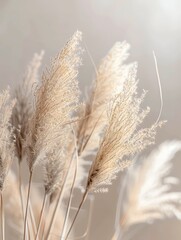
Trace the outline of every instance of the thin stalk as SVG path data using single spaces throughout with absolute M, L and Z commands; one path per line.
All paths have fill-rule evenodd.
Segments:
M 79 148 L 78 151 L 78 155 L 80 156 L 82 151 L 83 143 L 85 135 L 85 132 L 86 128 L 84 126 L 84 122 L 86 121 L 83 121 L 79 128 L 77 135 L 77 139 Z M 80 135 L 82 135 L 81 139 L 80 136 Z M 89 118 L 90 117 L 86 118 L 89 119 Z M 80 138 L 81 140 L 82 141 L 79 140 Z
M 93 134 L 98 123 L 101 117 L 105 110 L 103 110 L 96 122 L 92 129 L 90 134 L 84 144 L 84 145 L 81 146 L 81 150 L 80 153 L 82 153 L 86 147 L 90 139 Z
M 32 228 L 34 236 L 35 238 L 36 230 L 37 232 L 36 225 L 34 215 L 32 210 L 31 201 L 29 205 L 30 215 Z M 25 198 L 25 191 L 23 186 L 21 186 L 22 198 L 23 202 L 23 206 L 25 206 L 24 200 Z M 30 225 L 29 227 L 29 222 L 27 223 L 28 227 L 29 238 L 30 240 L 30 231 L 29 229 Z M 23 218 L 24 220 L 24 215 Z
M 82 206 L 85 201 L 88 194 L 88 191 L 86 190 L 83 196 L 82 201 L 81 201 L 77 211 L 75 215 L 71 225 L 68 231 L 64 240 L 68 240 L 67 239 L 71 231 L 76 220 L 80 210 Z
M 75 123 L 79 121 L 87 119 L 90 115 L 91 117 L 91 114 L 89 114 L 84 117 L 80 118 L 70 121 L 67 122 L 61 125 L 63 127 L 67 125 L 69 125 L 73 123 Z
M 5 240 L 5 225 L 4 222 L 5 224 L 4 217 L 4 212 L 3 197 L 2 192 L 0 193 L 1 197 L 1 232 L 2 240 Z
M 77 167 L 78 163 L 78 156 L 75 158 L 77 159 L 76 162 L 75 170 L 74 172 L 74 176 L 71 188 L 69 199 L 67 208 L 64 221 L 63 226 L 62 230 L 63 229 L 61 236 L 61 239 L 64 239 L 64 234 L 65 236 L 67 224 L 70 211 L 70 210 L 72 199 L 74 187 L 77 174 L 77 170 L 78 166 Z
M 59 193 L 57 200 L 52 216 L 47 232 L 45 239 L 47 239 L 48 240 L 50 236 L 50 233 L 54 224 L 58 210 L 63 197 L 63 193 L 65 184 L 67 180 L 70 168 L 71 168 L 71 165 L 73 161 L 74 152 L 73 155 L 71 159 L 70 163 L 63 182 L 62 187 Z
M 73 239 L 75 240 L 78 239 L 82 239 L 86 237 L 87 240 L 89 239 L 89 229 L 92 216 L 93 205 L 91 202 L 91 205 L 89 211 L 88 221 L 88 225 L 84 234 L 78 237 L 74 237 Z M 92 202 L 93 200 L 93 199 L 92 197 L 90 201 Z M 69 240 L 71 239 L 70 237 Z M 77 208 L 76 209 L 77 211 Z
M 23 220 L 24 218 L 24 203 L 23 199 L 22 186 L 21 170 L 21 162 L 19 162 L 18 167 L 19 181 L 19 189 L 21 204 L 22 212 Z
M 49 212 L 49 208 L 51 207 L 49 201 L 48 203 L 47 210 L 44 214 L 44 219 L 45 219 L 44 223 L 42 227 L 42 238 L 40 239 L 44 239 L 44 233 L 46 224 L 46 220 Z
M 162 88 L 161 84 L 160 75 L 159 73 L 157 60 L 154 50 L 153 52 L 153 54 L 155 65 L 156 71 L 158 83 L 160 96 L 160 109 L 159 114 L 156 121 L 156 125 L 160 120 L 163 109 L 163 99 Z
M 45 193 L 44 196 L 42 207 L 39 220 L 37 232 L 35 240 L 39 239 L 38 238 L 39 233 L 41 228 L 42 222 L 42 221 L 44 214 L 46 204 L 48 195 Z
M 31 169 L 29 178 L 28 191 L 27 201 L 26 208 L 25 216 L 24 225 L 24 233 L 23 240 L 26 240 L 26 236 L 27 226 L 28 210 L 29 210 L 30 196 L 31 186 L 32 180 L 33 172 Z
M 32 208 L 31 201 L 29 204 L 30 217 L 31 221 L 32 229 L 34 236 L 35 237 L 37 230 L 36 224 L 33 211 Z
M 21 205 L 22 213 L 23 221 L 25 216 L 24 207 L 23 195 L 22 188 L 22 184 L 21 169 L 21 161 L 19 161 L 18 167 L 18 171 L 19 185 L 19 189 L 20 199 Z M 30 240 L 30 230 L 28 225 L 28 236 Z

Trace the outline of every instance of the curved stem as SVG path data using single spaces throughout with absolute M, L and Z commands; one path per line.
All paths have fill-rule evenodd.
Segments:
M 40 230 L 42 222 L 42 221 L 44 214 L 46 204 L 48 195 L 45 193 L 44 196 L 42 207 L 39 220 L 37 232 L 35 240 L 39 239 L 38 238 L 38 237 Z
M 72 200 L 72 196 L 74 188 L 76 178 L 77 174 L 77 166 L 78 168 L 77 163 L 78 157 L 77 155 L 76 165 L 75 169 L 74 176 L 71 188 L 69 199 L 67 208 L 64 221 L 62 230 L 63 230 L 61 237 L 61 239 L 64 239 L 64 234 L 65 236 L 66 229 L 68 218 L 70 211 L 71 204 Z
M 2 192 L 0 193 L 1 195 L 1 228 L 2 240 L 5 240 L 5 231 L 4 216 L 4 210 L 3 199 Z
M 31 203 L 30 201 L 29 208 L 31 221 L 32 229 L 34 236 L 35 238 L 36 230 L 37 232 L 35 220 L 31 204 Z M 25 194 L 25 190 L 23 184 L 21 187 L 21 191 L 23 203 L 24 208 L 23 206 L 24 209 L 25 207 L 25 202 L 24 204 Z M 30 229 L 29 223 L 27 223 L 28 228 L 29 240 L 30 238 L 30 231 L 29 227 Z M 23 221 L 25 216 L 24 215 L 25 214 L 23 211 L 23 219 Z
M 47 211 L 45 211 L 44 215 L 44 219 L 45 219 L 44 223 L 42 227 L 42 233 L 41 236 L 42 234 L 41 239 L 46 239 L 44 237 L 46 224 L 46 220 L 49 212 L 50 207 L 51 207 L 49 202 L 48 201 Z
M 75 215 L 71 225 L 66 235 L 65 240 L 67 239 L 71 231 L 76 220 L 80 210 L 82 206 L 85 201 L 88 194 L 88 191 L 86 190 L 83 196 L 82 201 L 81 201 L 77 211 Z
M 19 161 L 18 168 L 18 173 L 19 183 L 19 187 L 20 201 L 21 202 L 22 216 L 24 221 L 25 216 L 24 203 L 23 197 L 22 186 L 22 181 L 21 172 L 21 168 L 22 164 L 21 166 L 21 161 Z M 29 225 L 28 227 L 28 234 L 30 240 L 30 234 Z
M 30 217 L 31 221 L 32 229 L 34 236 L 34 238 L 37 231 L 35 219 L 32 207 L 31 202 L 29 204 Z
M 103 110 L 95 123 L 95 124 L 92 129 L 87 139 L 84 144 L 84 145 L 81 146 L 81 152 L 79 153 L 82 153 L 86 147 L 89 142 L 89 141 L 91 138 L 91 137 L 93 134 L 100 119 L 101 119 L 102 115 L 103 114 L 105 110 Z
M 30 199 L 30 193 L 31 189 L 32 177 L 33 173 L 34 172 L 30 171 L 29 181 L 28 188 L 28 194 L 27 199 L 26 210 L 25 214 L 24 227 L 24 233 L 23 240 L 26 240 L 26 236 L 27 226 L 27 222 L 28 214 Z
M 64 187 L 68 178 L 69 171 L 71 167 L 72 161 L 73 163 L 73 159 L 74 153 L 69 164 L 68 169 L 65 176 L 62 186 L 62 187 L 59 193 L 58 197 L 53 213 L 50 224 L 49 225 L 45 239 L 48 240 L 50 236 L 51 231 L 55 221 L 58 210 L 59 207 L 62 200 L 63 196 Z
M 24 204 L 23 200 L 22 185 L 21 170 L 21 162 L 19 162 L 18 167 L 19 181 L 19 189 L 21 204 L 22 212 L 23 220 L 24 218 Z

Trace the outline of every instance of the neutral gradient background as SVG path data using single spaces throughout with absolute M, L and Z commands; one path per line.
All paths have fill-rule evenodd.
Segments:
M 161 142 L 168 139 L 181 139 L 181 112 L 180 108 L 181 98 L 181 81 L 180 77 L 181 65 L 181 0 L 82 0 L 0 0 L 0 88 L 2 89 L 9 85 L 13 87 L 17 82 L 21 81 L 27 65 L 35 52 L 40 52 L 43 48 L 46 52 L 43 64 L 48 64 L 50 57 L 54 56 L 63 46 L 67 40 L 77 29 L 83 31 L 83 38 L 96 65 L 98 65 L 100 60 L 107 52 L 116 41 L 127 40 L 131 45 L 131 53 L 129 61 L 138 61 L 139 65 L 138 77 L 140 79 L 139 88 L 150 90 L 144 103 L 150 106 L 152 110 L 151 114 L 146 123 L 147 125 L 154 121 L 158 116 L 160 105 L 159 91 L 152 51 L 154 50 L 156 54 L 158 62 L 162 85 L 164 104 L 162 119 L 167 119 L 168 123 L 159 132 L 157 136 L 157 145 Z M 90 240 L 110 240 L 114 230 L 114 223 L 117 199 L 120 186 L 118 179 L 113 185 L 108 194 L 102 195 L 97 194 L 93 211 Z M 159 221 L 152 225 L 144 225 L 141 229 L 136 231 L 134 236 L 129 239 L 140 240 L 168 240 L 172 239 L 177 240 L 181 239 L 181 222 L 172 219 L 165 221 Z M 86 51 L 84 54 L 84 63 L 80 71 L 80 85 L 83 92 L 91 81 L 95 74 L 94 68 Z M 181 155 L 177 155 L 174 161 L 174 165 L 173 174 L 181 178 Z

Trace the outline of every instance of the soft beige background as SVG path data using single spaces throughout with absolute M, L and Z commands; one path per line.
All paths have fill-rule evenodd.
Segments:
M 23 73 L 27 64 L 32 57 L 34 52 L 40 52 L 43 48 L 46 52 L 44 61 L 45 65 L 53 55 L 59 51 L 68 38 L 78 29 L 82 31 L 84 35 L 84 39 L 95 63 L 98 64 L 101 59 L 116 41 L 126 40 L 132 45 L 130 61 L 139 61 L 139 69 L 138 76 L 140 80 L 140 88 L 148 89 L 149 93 L 146 99 L 146 104 L 152 107 L 152 113 L 147 123 L 149 123 L 157 118 L 160 104 L 159 99 L 159 92 L 152 52 L 154 50 L 157 56 L 162 84 L 164 101 L 164 108 L 162 118 L 168 120 L 167 124 L 159 133 L 157 139 L 157 144 L 165 139 L 181 138 L 181 112 L 180 108 L 181 96 L 180 92 L 181 88 L 180 73 L 181 69 L 181 50 L 180 46 L 181 38 L 181 0 L 63 0 L 0 0 L 0 88 L 3 89 L 8 85 L 13 86 L 22 79 Z M 109 193 L 104 195 L 96 195 L 96 203 L 94 209 L 90 239 L 97 240 L 110 240 L 113 231 L 116 201 L 119 189 L 119 185 L 115 183 Z M 152 226 L 148 225 L 144 227 L 144 230 L 138 231 L 133 239 L 146 240 L 174 239 L 176 240 L 181 238 L 181 222 L 174 220 L 170 220 L 165 222 L 158 222 Z M 82 90 L 89 84 L 94 74 L 94 69 L 89 58 L 85 52 L 84 57 L 84 64 L 80 72 L 80 80 Z M 181 158 L 177 157 L 174 162 L 175 166 L 175 174 L 181 178 Z

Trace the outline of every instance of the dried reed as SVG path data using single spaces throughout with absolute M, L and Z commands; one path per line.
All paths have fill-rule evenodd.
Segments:
M 109 187 L 120 172 L 129 167 L 126 184 L 122 189 L 127 189 L 127 198 L 124 202 L 124 221 L 121 221 L 121 227 L 127 227 L 136 223 L 172 215 L 180 217 L 180 210 L 176 206 L 180 201 L 181 193 L 166 193 L 176 179 L 164 178 L 170 169 L 169 161 L 176 151 L 180 149 L 180 143 L 176 142 L 167 143 L 145 160 L 142 166 L 136 164 L 132 165 L 134 156 L 141 153 L 145 148 L 154 143 L 157 128 L 161 126 L 163 122 L 156 121 L 151 127 L 142 128 L 141 124 L 149 112 L 149 108 L 142 110 L 141 105 L 146 92 L 138 97 L 137 90 L 138 82 L 136 78 L 137 68 L 137 63 L 128 64 L 124 63 L 128 56 L 129 44 L 117 42 L 102 61 L 96 72 L 96 76 L 91 88 L 90 97 L 81 103 L 78 82 L 78 69 L 81 63 L 81 56 L 82 50 L 80 46 L 82 35 L 78 30 L 67 43 L 60 53 L 52 60 L 50 66 L 44 71 L 40 81 L 38 74 L 42 59 L 43 53 L 34 56 L 22 83 L 15 91 L 16 105 L 14 100 L 10 100 L 9 90 L 4 91 L 0 96 L 0 180 L 1 202 L 1 239 L 5 240 L 4 207 L 8 223 L 7 227 L 18 239 L 31 240 L 60 238 L 64 240 L 68 239 L 81 208 L 90 192 L 107 192 Z M 74 191 L 76 187 L 83 189 L 83 195 L 72 221 L 70 223 L 70 213 L 74 196 Z M 41 187 L 43 185 L 43 193 L 39 191 L 32 182 L 36 168 L 42 171 Z M 13 159 L 17 159 L 19 170 L 18 179 L 11 170 L 9 174 L 9 184 L 5 184 L 11 163 Z M 24 160 L 28 163 L 29 177 L 28 184 L 23 183 L 21 165 Z M 13 201 L 11 201 L 12 188 L 14 193 Z M 162 208 L 158 208 L 158 203 L 162 203 Z M 161 185 L 162 177 L 166 182 Z M 91 155 L 91 161 L 86 159 Z M 66 204 L 65 209 L 60 209 Z M 146 198 L 149 191 L 149 199 Z M 10 209 L 16 209 L 13 213 Z

